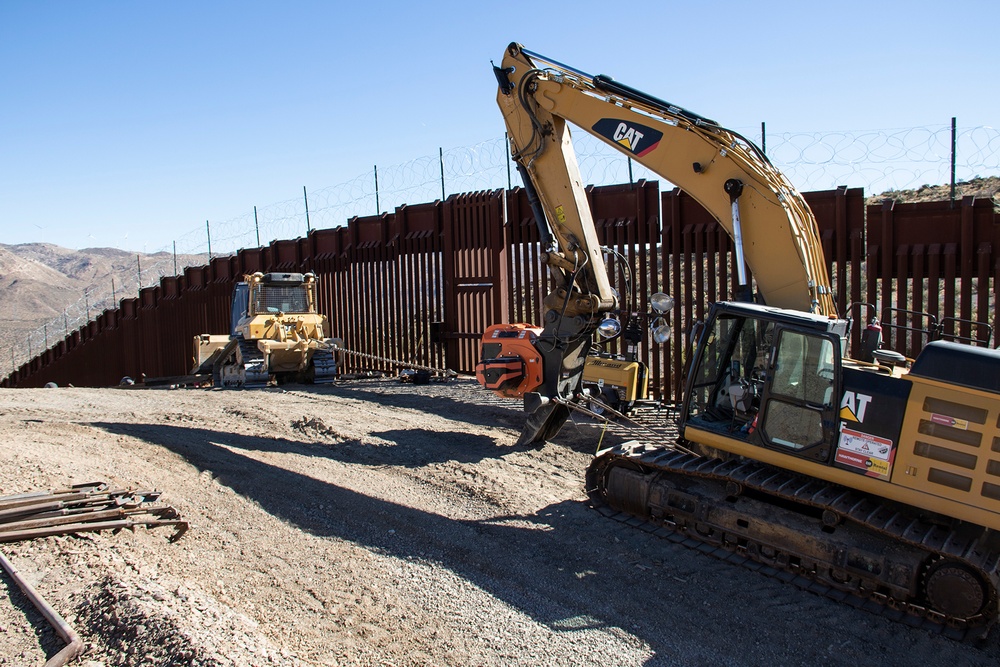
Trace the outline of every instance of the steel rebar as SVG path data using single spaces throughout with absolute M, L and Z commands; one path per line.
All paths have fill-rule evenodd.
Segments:
M 66 643 L 65 647 L 45 663 L 45 667 L 60 667 L 66 664 L 80 653 L 83 647 L 83 641 L 60 615 L 37 592 L 20 574 L 4 554 L 0 551 L 0 563 L 42 615 L 53 627 L 60 638 Z

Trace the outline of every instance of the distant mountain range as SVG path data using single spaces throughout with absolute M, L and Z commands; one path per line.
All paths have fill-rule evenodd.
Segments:
M 12 371 L 11 347 L 15 348 L 16 365 L 27 361 L 27 336 L 46 327 L 50 346 L 65 336 L 66 330 L 73 331 L 85 322 L 88 310 L 92 319 L 104 310 L 116 307 L 116 302 L 123 298 L 137 296 L 140 270 L 143 286 L 156 285 L 162 275 L 174 275 L 174 256 L 170 253 L 146 254 L 108 248 L 93 248 L 73 250 L 46 243 L 33 243 L 14 245 L 0 244 L 0 329 L 0 378 Z M 183 267 L 203 265 L 208 261 L 208 255 L 177 255 L 177 267 L 182 273 Z M 37 354 L 45 348 L 44 333 L 40 332 L 32 337 L 32 354 Z

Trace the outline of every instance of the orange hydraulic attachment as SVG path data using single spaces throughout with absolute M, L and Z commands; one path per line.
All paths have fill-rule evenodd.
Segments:
M 477 380 L 481 385 L 503 397 L 520 398 L 526 393 L 534 390 L 542 384 L 542 358 L 535 346 L 542 329 L 528 324 L 515 323 L 493 325 L 486 329 L 481 340 L 481 361 L 477 364 L 476 371 Z

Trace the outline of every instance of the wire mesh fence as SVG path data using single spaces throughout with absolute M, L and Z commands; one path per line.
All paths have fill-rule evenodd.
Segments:
M 9 351 L 12 371 L 106 309 L 116 308 L 119 298 L 136 295 L 143 288 L 157 285 L 162 277 L 180 274 L 188 266 L 204 264 L 208 256 L 229 255 L 243 248 L 256 248 L 278 239 L 305 237 L 310 230 L 343 226 L 350 218 L 393 211 L 397 206 L 434 201 L 454 194 L 520 186 L 521 181 L 511 161 L 505 137 L 498 137 L 469 146 L 441 150 L 399 165 L 372 168 L 347 181 L 261 206 L 248 205 L 246 212 L 224 221 L 206 221 L 205 226 L 194 226 L 168 246 L 143 259 L 136 271 L 115 276 L 107 289 L 90 292 L 14 344 Z M 948 184 L 953 172 L 958 183 L 981 176 L 1000 175 L 1000 131 L 988 126 L 953 128 L 952 124 L 860 131 L 766 133 L 763 123 L 759 128 L 733 128 L 762 147 L 772 161 L 801 191 L 828 189 L 843 185 L 863 188 L 870 194 L 918 188 L 926 184 Z M 588 184 L 607 185 L 660 179 L 662 190 L 673 185 L 584 132 L 576 132 L 573 139 L 582 175 Z

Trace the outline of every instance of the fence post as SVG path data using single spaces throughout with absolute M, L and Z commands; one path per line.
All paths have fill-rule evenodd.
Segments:
M 766 155 L 766 130 L 765 123 L 763 120 L 761 123 L 761 152 Z
M 374 177 L 375 193 L 376 209 L 375 216 L 379 215 L 380 211 L 379 196 L 379 187 L 378 180 L 377 165 L 374 165 Z
M 254 212 L 255 228 L 257 244 L 257 248 L 261 247 L 260 240 L 259 231 L 259 227 L 257 211 L 257 207 L 254 205 Z
M 507 173 L 507 189 L 508 191 L 512 189 L 511 172 L 510 165 L 511 161 L 511 157 L 509 148 L 510 144 L 509 139 L 509 133 L 505 131 L 504 140 L 504 150 L 506 157 L 505 161 Z
M 953 208 L 955 203 L 956 175 L 956 154 L 957 150 L 956 123 L 956 117 L 952 117 L 951 122 L 951 178 L 950 201 L 950 207 Z
M 445 190 L 444 169 L 443 156 L 443 148 L 439 147 L 439 157 L 440 169 L 442 200 L 443 201 L 446 199 Z
M 311 229 L 309 213 L 308 200 L 307 195 L 306 186 L 303 186 L 303 192 L 305 205 L 305 209 L 307 228 L 307 235 L 310 233 Z
M 209 260 L 213 259 L 212 258 L 211 241 L 210 227 L 208 219 L 206 222 L 206 229 L 208 248 L 208 252 Z

